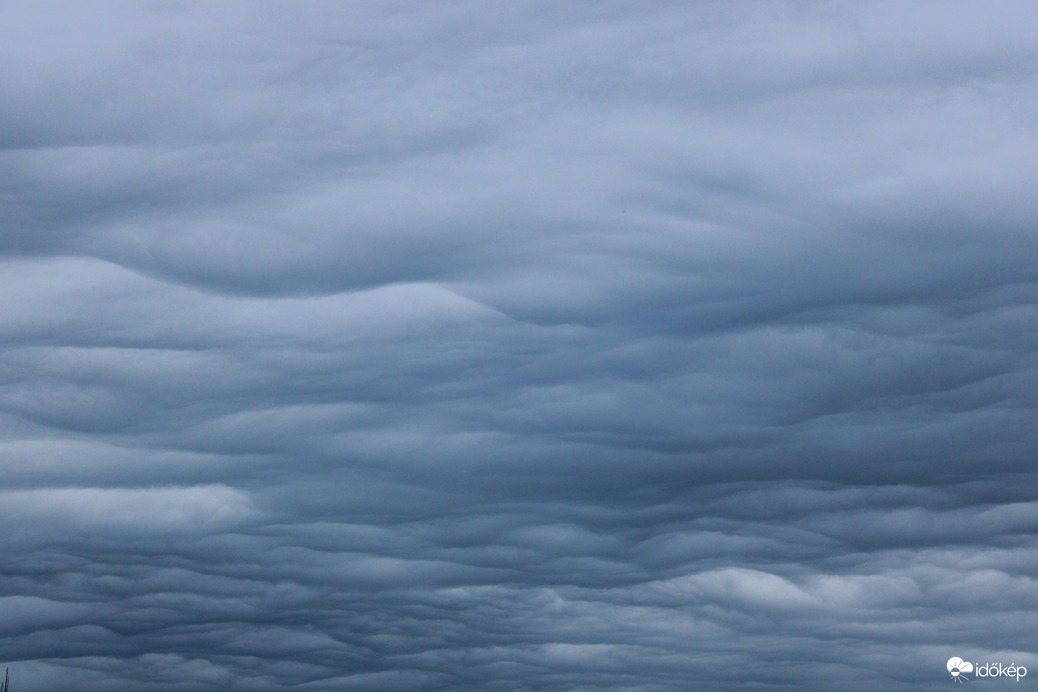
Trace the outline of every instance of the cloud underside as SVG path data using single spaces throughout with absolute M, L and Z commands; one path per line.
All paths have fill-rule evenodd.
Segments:
M 635 9 L 602 4 L 176 5 L 42 8 L 7 6 L 0 13 L 0 439 L 0 658 L 22 690 L 436 690 L 913 689 L 946 682 L 948 657 L 1034 666 L 1036 609 L 1038 252 L 1035 235 L 1036 8 L 1026 3 L 961 6 L 883 2 L 864 5 L 667 4 Z

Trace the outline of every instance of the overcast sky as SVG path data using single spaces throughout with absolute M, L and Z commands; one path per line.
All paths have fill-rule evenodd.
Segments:
M 1029 689 L 1038 675 L 1038 195 L 1038 5 L 1031 2 L 479 2 L 89 3 L 3 2 L 0 15 L 0 665 L 11 666 L 12 692 L 516 691 L 931 690 L 954 685 L 944 665 L 951 656 L 1032 667 L 1024 682 L 969 681 L 986 689 Z

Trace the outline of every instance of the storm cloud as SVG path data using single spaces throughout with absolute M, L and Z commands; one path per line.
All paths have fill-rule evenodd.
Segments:
M 11 666 L 13 691 L 499 690 L 503 691 L 914 690 L 949 685 L 948 658 L 1026 666 L 1038 676 L 1038 304 L 1038 43 L 1038 7 L 1028 2 L 526 3 L 3 3 L 0 16 L 0 665 Z

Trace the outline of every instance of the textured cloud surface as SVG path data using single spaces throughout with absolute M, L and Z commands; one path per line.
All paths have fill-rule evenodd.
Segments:
M 1038 7 L 1031 3 L 156 3 L 4 4 L 0 12 L 0 666 L 9 664 L 17 692 L 350 690 L 655 691 L 686 690 L 919 690 L 949 684 L 948 658 L 1038 667 L 1038 241 L 1038 106 Z

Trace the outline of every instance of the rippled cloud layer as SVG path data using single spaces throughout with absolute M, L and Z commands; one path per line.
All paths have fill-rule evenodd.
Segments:
M 9 4 L 0 12 L 0 573 L 0 656 L 18 691 L 529 690 L 916 690 L 949 683 L 949 657 L 1038 668 L 1038 475 L 1038 217 L 1032 183 L 1038 176 L 1038 10 L 1031 3 L 448 3 L 153 3 L 93 5 Z

